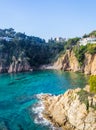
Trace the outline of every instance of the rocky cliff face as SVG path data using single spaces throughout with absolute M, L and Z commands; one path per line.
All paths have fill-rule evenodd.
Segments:
M 0 73 L 7 72 L 9 67 L 9 64 L 7 60 L 8 60 L 8 55 L 5 53 L 0 53 Z
M 74 72 L 78 71 L 83 72 L 86 74 L 94 74 L 92 75 L 96 74 L 96 53 L 95 55 L 87 54 L 86 52 L 84 62 L 85 63 L 81 66 L 80 66 L 78 61 L 73 51 L 71 51 L 67 50 L 65 54 L 60 57 L 59 58 L 54 64 L 54 68 L 58 69 L 67 70 L 74 71 Z
M 96 107 L 96 95 L 90 96 L 89 91 L 85 89 L 83 91 L 86 92 L 88 97 L 88 102 L 87 106 L 86 103 L 82 103 L 80 100 L 80 95 L 77 93 L 82 92 L 82 90 L 80 88 L 73 90 L 69 90 L 63 95 L 55 96 L 45 95 L 41 96 L 41 98 L 45 107 L 45 109 L 43 113 L 44 117 L 53 123 L 55 126 L 63 128 L 61 129 L 64 130 L 96 130 L 96 109 L 93 108 Z
M 17 72 L 22 72 L 26 71 L 31 70 L 31 68 L 28 62 L 25 57 L 16 59 L 16 57 L 14 55 L 12 58 L 12 62 L 9 67 L 8 72 L 8 73 Z
M 83 70 L 85 74 L 91 74 L 96 75 L 96 53 L 95 55 L 85 54 L 85 57 Z
M 26 57 L 25 56 L 19 57 L 19 55 L 16 59 L 16 56 L 12 56 L 12 58 L 10 57 L 9 59 L 9 57 L 6 53 L 2 53 L 1 55 L 0 53 L 0 73 L 8 72 L 9 73 L 18 72 L 22 72 L 32 70 L 28 62 Z

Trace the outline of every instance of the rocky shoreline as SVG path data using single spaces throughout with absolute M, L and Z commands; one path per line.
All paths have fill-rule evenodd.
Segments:
M 42 65 L 37 67 L 33 66 L 30 65 L 28 61 L 28 58 L 25 56 L 24 55 L 21 59 L 20 57 L 16 58 L 15 56 L 12 57 L 11 62 L 11 63 L 7 65 L 6 62 L 6 61 L 5 59 L 4 63 L 2 58 L 0 58 L 1 59 L 0 66 L 0 73 L 12 73 L 23 72 L 27 71 L 40 70 L 61 70 L 66 71 L 81 72 L 88 75 L 96 75 L 96 54 L 94 55 L 89 54 L 85 53 L 84 63 L 81 67 L 73 51 L 69 50 L 67 50 L 66 53 L 65 53 L 59 57 L 58 57 L 57 61 L 54 62 L 54 63 Z
M 43 65 L 39 67 L 39 70 L 57 70 L 57 66 L 56 68 L 53 64 L 49 64 L 47 65 Z
M 48 95 L 49 94 L 43 95 L 39 98 L 41 99 L 43 103 L 45 108 L 43 112 L 43 116 L 48 120 L 55 126 L 61 128 L 63 130 L 96 130 L 96 94 L 90 94 L 89 90 L 89 86 L 85 87 L 87 88 L 82 89 L 78 88 L 73 90 L 72 89 L 68 90 L 65 94 L 56 96 Z M 82 101 L 81 97 L 81 95 L 84 99 Z M 87 102 L 84 102 L 85 101 Z
M 66 50 L 66 53 L 65 53 L 59 57 L 55 63 L 53 64 L 55 65 L 53 65 L 55 69 L 59 70 L 70 71 L 77 72 L 81 72 L 88 75 L 96 75 L 96 54 L 92 55 L 88 53 L 85 53 L 84 63 L 80 66 L 80 65 L 76 57 L 74 52 L 72 51 L 74 50 Z

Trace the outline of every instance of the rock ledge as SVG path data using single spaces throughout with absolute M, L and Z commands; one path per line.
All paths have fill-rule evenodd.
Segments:
M 55 125 L 53 126 L 61 127 L 62 129 L 63 130 L 96 130 L 96 95 L 90 94 L 89 91 L 89 86 L 85 87 L 87 88 L 82 89 L 78 88 L 73 90 L 72 89 L 68 90 L 65 94 L 57 96 L 46 95 L 42 95 L 41 98 L 44 104 L 45 108 L 45 110 L 43 112 L 44 118 L 48 119 L 50 121 Z M 87 94 L 87 99 L 88 103 L 87 104 L 82 102 L 80 99 L 80 94 L 82 94 L 82 92 L 86 92 L 84 93 Z M 84 101 L 86 101 L 85 98 Z

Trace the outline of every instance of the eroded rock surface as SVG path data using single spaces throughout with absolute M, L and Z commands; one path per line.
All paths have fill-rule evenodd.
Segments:
M 12 57 L 12 62 L 9 67 L 8 72 L 10 73 L 14 72 L 18 72 L 27 71 L 31 69 L 31 68 L 28 62 L 25 57 L 19 58 L 17 60 L 15 56 Z
M 81 102 L 80 99 L 78 92 L 79 92 L 82 90 L 79 88 L 74 90 L 69 90 L 63 95 L 56 96 L 44 95 L 41 98 L 44 104 L 45 108 L 44 112 L 43 113 L 44 117 L 46 118 L 54 124 L 55 126 L 63 128 L 61 129 L 63 130 L 96 130 L 96 108 L 95 110 L 96 104 L 96 95 L 91 95 L 89 94 L 88 99 L 88 109 L 86 105 L 86 104 Z M 89 93 L 89 91 L 88 88 L 88 87 L 83 90 Z M 90 101 L 90 97 L 91 99 L 91 104 Z
M 73 51 L 67 50 L 65 54 L 58 58 L 58 60 L 53 64 L 55 65 L 53 65 L 55 69 L 61 69 L 67 71 L 65 70 L 70 71 L 72 71 L 77 72 L 75 71 L 84 72 L 85 74 L 89 74 L 96 75 L 96 54 L 94 55 L 93 55 L 86 53 L 85 55 L 84 64 L 81 66 L 80 66 L 78 61 Z

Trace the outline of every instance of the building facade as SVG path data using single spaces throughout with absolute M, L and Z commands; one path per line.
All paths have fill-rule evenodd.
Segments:
M 88 38 L 84 38 L 80 39 L 79 43 L 81 44 L 79 45 L 84 45 L 84 46 L 88 44 L 88 43 L 92 44 L 96 44 L 96 37 L 86 37 Z

